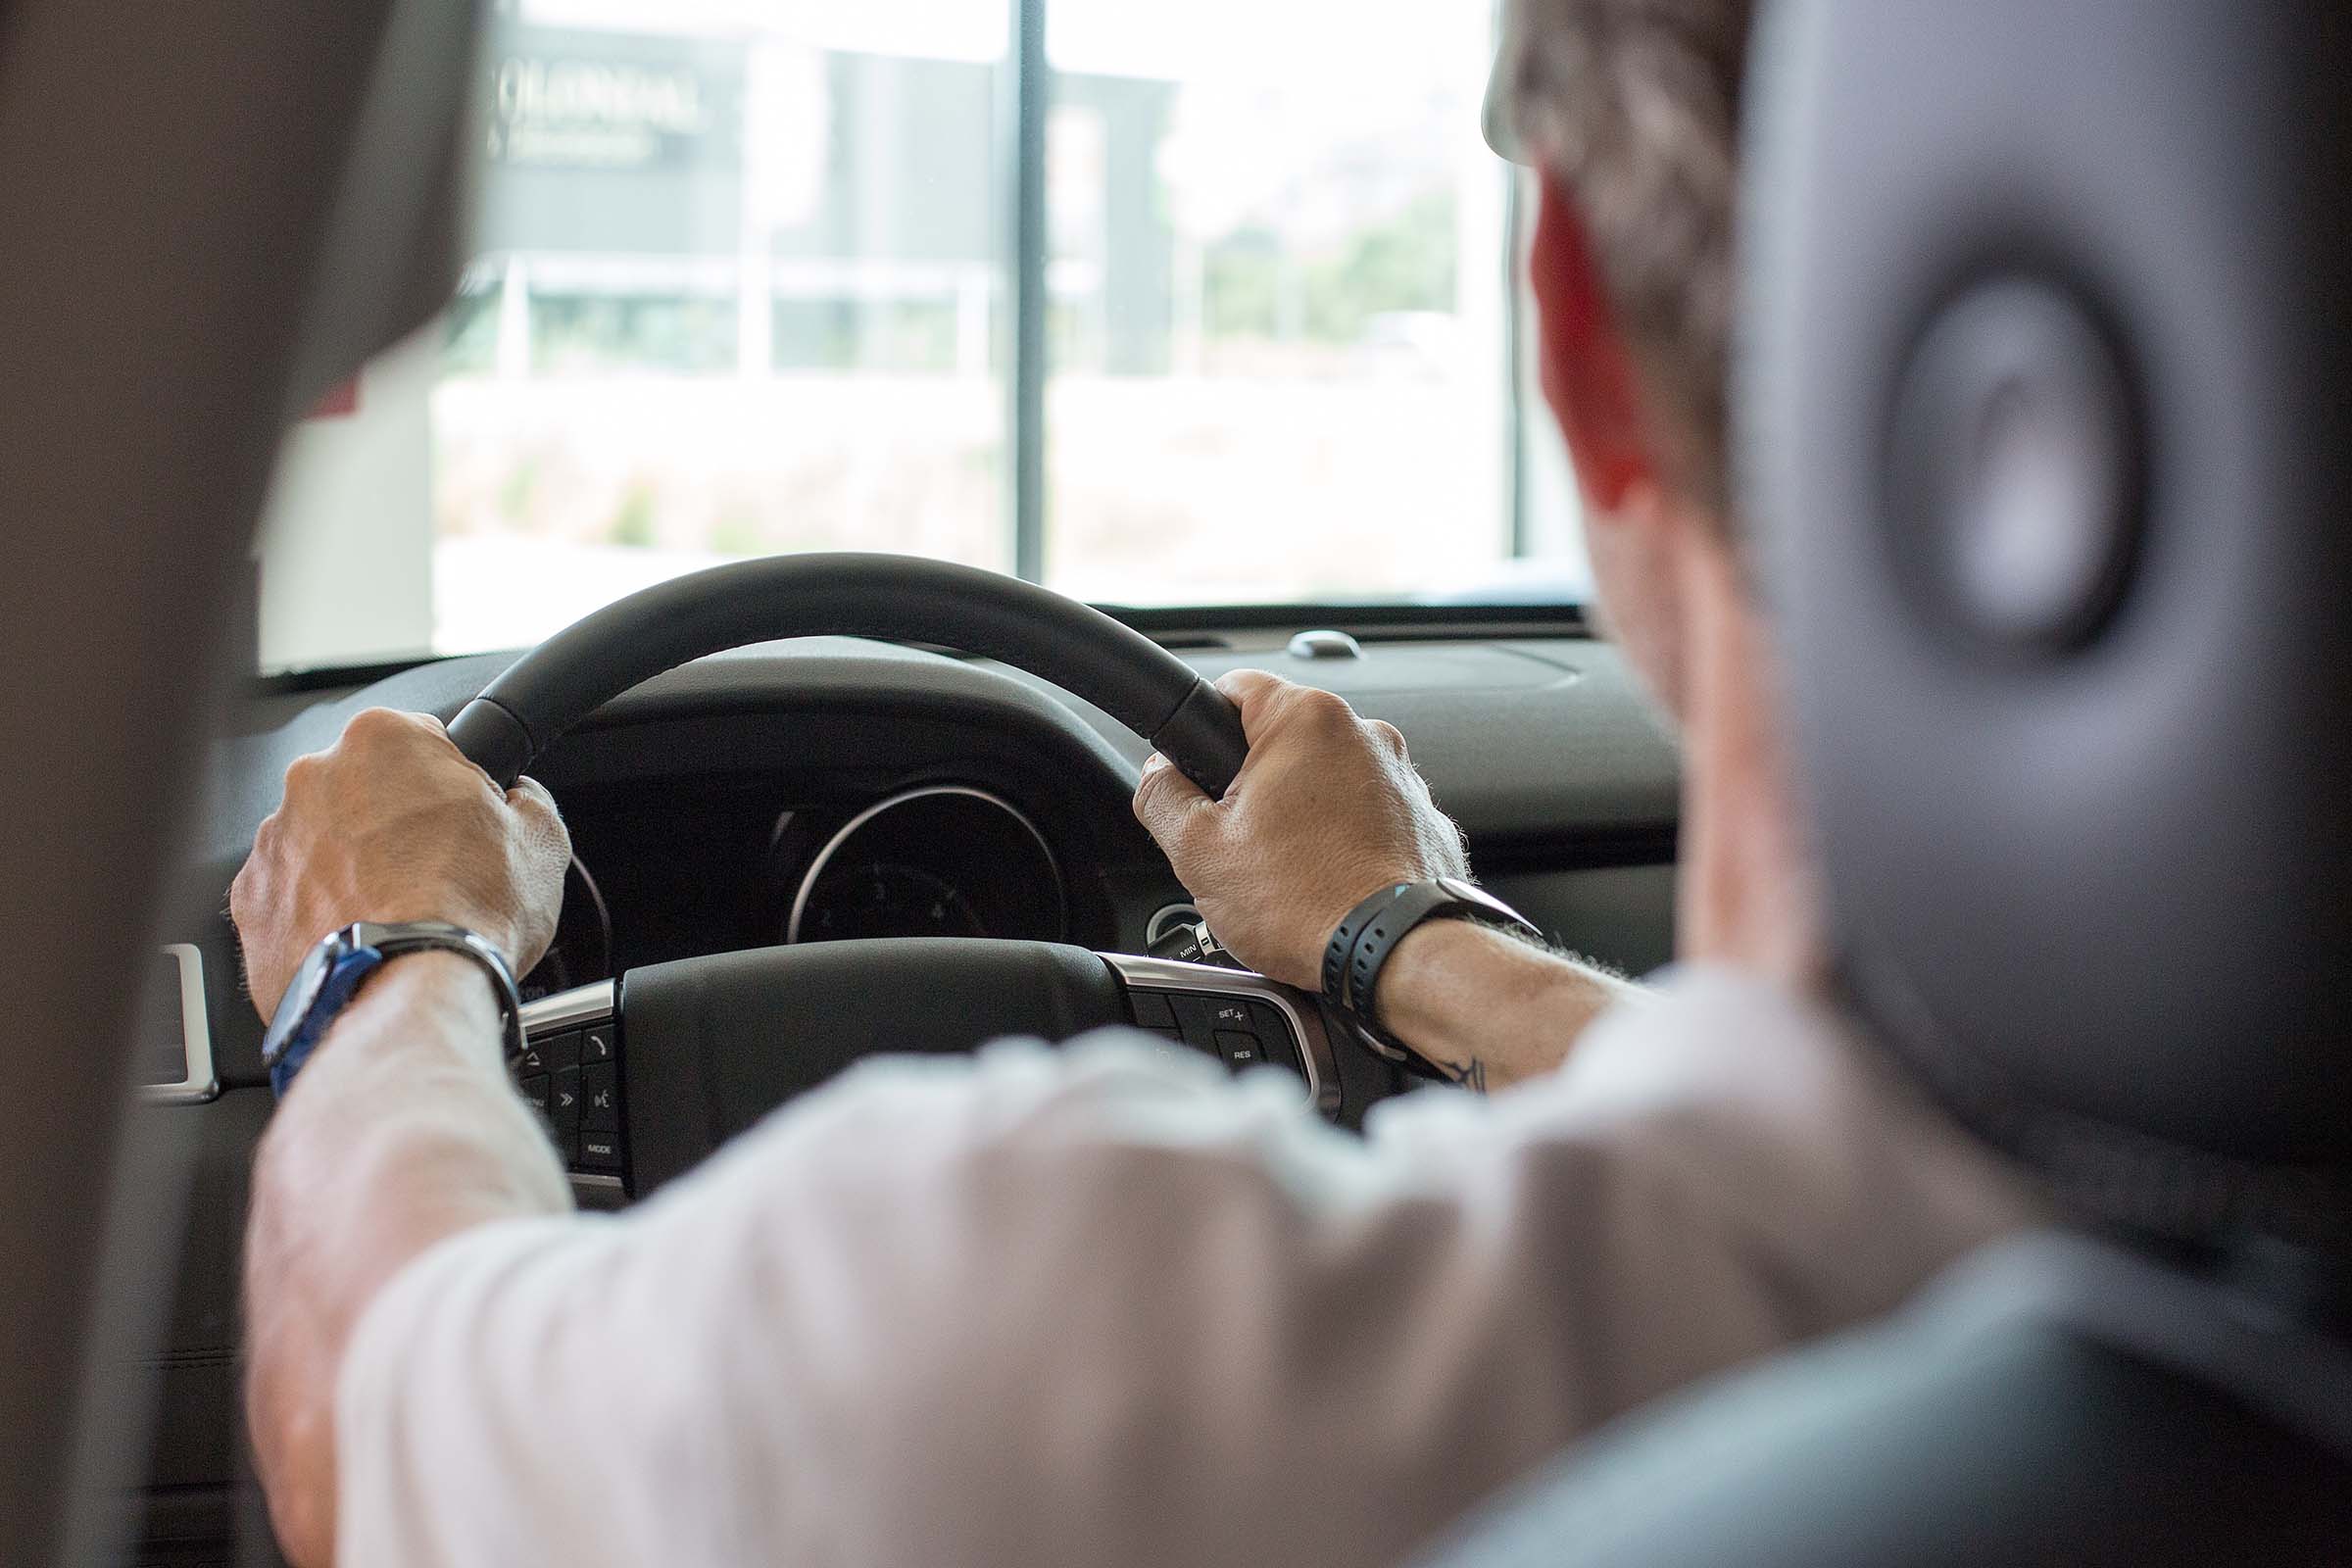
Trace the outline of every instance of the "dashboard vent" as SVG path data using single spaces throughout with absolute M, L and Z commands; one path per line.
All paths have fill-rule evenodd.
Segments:
M 150 1102 L 179 1104 L 207 1102 L 220 1093 L 212 1055 L 201 952 L 192 944 L 172 944 L 160 950 L 161 962 L 151 967 L 143 989 L 136 1060 L 139 1094 Z

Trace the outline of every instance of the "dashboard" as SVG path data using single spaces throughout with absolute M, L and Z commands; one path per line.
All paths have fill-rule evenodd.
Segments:
M 849 937 L 979 935 L 1062 941 L 1101 951 L 1138 953 L 1191 902 L 1128 806 L 1147 745 L 1102 712 L 1022 671 L 981 660 L 845 637 L 759 645 L 697 662 L 643 684 L 547 750 L 533 769 L 561 804 L 576 850 L 556 948 L 525 984 L 540 997 L 675 958 Z M 1309 657 L 1288 627 L 1196 627 L 1161 634 L 1204 676 L 1253 666 L 1333 690 L 1402 730 L 1438 801 L 1465 827 L 1477 874 L 1566 947 L 1637 973 L 1670 957 L 1678 758 L 1617 653 L 1570 620 L 1554 624 L 1413 628 L 1338 640 L 1353 657 Z M 495 655 L 428 662 L 361 687 L 258 694 L 216 752 L 206 834 L 186 871 L 180 937 L 204 953 L 215 1056 L 224 1088 L 261 1083 L 258 1022 L 232 989 L 237 964 L 222 897 L 293 757 L 329 745 L 353 711 L 379 704 L 449 715 L 513 659 Z
M 582 788 L 563 803 L 575 845 L 562 921 L 547 959 L 522 981 L 526 1002 L 616 974 L 625 968 L 718 951 L 857 939 L 919 937 L 980 937 L 1059 942 L 1073 939 L 1073 904 L 1053 840 L 1028 811 L 995 788 L 960 780 L 950 771 L 868 798 L 854 792 L 794 790 L 756 777 L 684 780 L 651 808 L 635 788 Z
M 697 662 L 643 684 L 549 749 L 533 769 L 562 806 L 576 852 L 556 947 L 525 987 L 539 997 L 679 957 L 851 937 L 973 935 L 1062 941 L 1102 951 L 1140 953 L 1191 901 L 1128 806 L 1147 745 L 1106 715 L 1027 673 L 983 660 L 849 638 L 814 638 L 751 647 Z M 1414 625 L 1391 636 L 1293 640 L 1294 626 L 1194 626 L 1160 633 L 1202 675 L 1257 667 L 1333 690 L 1402 730 L 1438 801 L 1465 827 L 1477 874 L 1566 947 L 1638 974 L 1669 959 L 1679 759 L 1616 651 L 1570 619 L 1531 624 Z M 233 991 L 234 940 L 220 914 L 226 889 L 293 757 L 329 745 L 353 711 L 377 704 L 450 715 L 514 658 L 494 655 L 428 662 L 361 687 L 263 692 L 216 751 L 206 836 L 184 874 L 187 919 L 172 933 L 205 952 L 215 1051 L 224 1087 L 261 1083 L 257 1024 Z M 1338 643 L 1350 658 L 1312 657 Z

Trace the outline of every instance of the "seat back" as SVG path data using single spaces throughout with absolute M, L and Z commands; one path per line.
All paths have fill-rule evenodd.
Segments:
M 2044 1236 L 1971 1262 L 1899 1318 L 1738 1376 L 1613 1431 L 1494 1505 L 1429 1559 L 1430 1568 L 1552 1568 L 1606 1563 L 1660 1568 L 1957 1568 L 1990 1564 L 2151 1568 L 2174 1564 L 2340 1565 L 2352 1551 L 2352 1353 L 2251 1304 L 2241 1292 L 2196 1283 L 2109 1245 Z
M 2352 1202 L 2352 301 L 2341 282 L 2352 242 L 2352 13 L 2319 0 L 1786 0 L 1762 14 L 1748 82 L 1737 427 L 1740 496 L 1783 652 L 1842 987 L 1855 1011 L 1963 1121 L 2041 1173 L 2080 1224 L 2137 1244 L 2046 1243 L 1977 1269 L 1896 1323 L 1763 1367 L 1605 1437 L 1439 1555 L 1451 1568 L 1586 1562 L 1807 1564 L 2343 1562 L 2352 1559 L 2352 1357 L 2344 1348 Z
M 2352 244 L 2352 16 L 2319 0 L 2248 6 L 2237 0 L 1793 0 L 1764 12 L 1750 61 L 1737 430 L 1742 497 L 1788 665 L 1801 769 L 1815 808 L 1836 944 L 1853 1001 L 1958 1111 L 2105 1214 L 2189 1238 L 2238 1227 L 2343 1232 L 2352 1131 L 2345 1041 L 2352 969 L 2352 318 L 2337 278 Z
M 159 1194 L 184 1190 L 184 1142 L 126 1136 L 137 996 L 176 843 L 198 803 L 204 721 L 231 681 L 251 677 L 250 643 L 231 634 L 253 580 L 250 543 L 284 422 L 390 339 L 419 324 L 456 270 L 434 237 L 448 228 L 450 173 L 473 143 L 456 110 L 470 87 L 479 0 L 213 0 L 200 6 L 0 0 L 0 535 L 8 545 L 0 579 L 0 988 L 11 1007 L 0 1097 L 19 1113 L 0 1154 L 0 1246 L 13 1264 L 0 1314 L 0 1563 L 110 1561 L 139 1439 L 156 1328 L 180 1235 Z

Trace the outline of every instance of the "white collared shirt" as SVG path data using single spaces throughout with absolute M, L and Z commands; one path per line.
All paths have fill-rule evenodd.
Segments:
M 777 1113 L 628 1214 L 504 1221 L 456 1236 L 416 1258 L 381 1294 L 357 1328 L 338 1390 L 339 1564 L 484 1564 L 1236 1565 L 1391 1562 L 1496 1487 L 1619 1412 L 1707 1374 L 1887 1310 L 1952 1258 L 2040 1215 L 2020 1178 L 1934 1112 L 1828 1012 L 1728 970 L 1686 967 L 1592 1025 L 1557 1073 L 1486 1099 L 1434 1089 L 1377 1106 L 1361 1139 L 1318 1122 L 1276 1070 L 1242 1079 L 1112 1033 L 1058 1050 L 1007 1042 L 972 1057 L 875 1060 Z

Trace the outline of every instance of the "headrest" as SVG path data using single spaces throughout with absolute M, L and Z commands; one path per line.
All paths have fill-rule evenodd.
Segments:
M 381 36 L 365 103 L 358 117 L 320 258 L 319 283 L 307 312 L 290 414 L 298 414 L 369 359 L 429 320 L 446 305 L 457 283 L 480 138 L 474 123 L 477 49 L 487 18 L 481 0 L 394 0 Z
M 1788 0 L 1761 22 L 1750 94 L 1738 423 L 1744 503 L 1783 645 L 1844 980 L 1854 1004 L 1961 1113 L 2109 1217 L 2192 1237 L 2255 1228 L 2344 1235 L 2352 1134 L 2352 308 L 2336 279 L 2349 247 L 2352 27 L 2333 6 L 2213 0 Z

